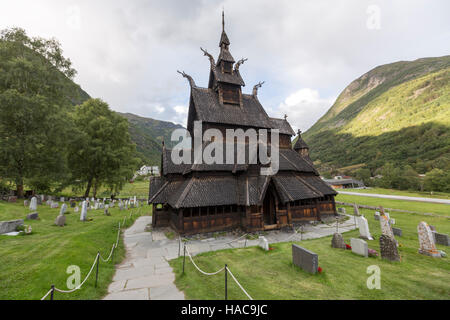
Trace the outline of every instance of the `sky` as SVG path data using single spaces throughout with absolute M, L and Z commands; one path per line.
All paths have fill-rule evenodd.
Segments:
M 258 93 L 258 98 L 270 116 L 281 118 L 286 114 L 294 130 L 307 130 L 330 108 L 340 93 L 351 82 L 378 65 L 404 60 L 450 55 L 450 1 L 426 0 L 367 1 L 361 0 L 298 1 L 286 0 L 234 0 L 218 1 L 194 0 L 186 1 L 64 0 L 0 0 L 0 28 L 21 27 L 31 36 L 54 37 L 60 41 L 66 57 L 70 58 L 77 73 L 74 80 L 93 97 L 103 99 L 114 110 L 186 125 L 190 91 L 189 83 L 175 71 L 184 71 L 192 76 L 198 86 L 208 87 L 209 61 L 199 49 L 205 47 L 213 56 L 218 57 L 221 28 L 221 12 L 225 9 L 225 29 L 231 42 L 230 51 L 235 59 L 249 58 L 239 70 L 245 82 L 244 93 L 251 93 L 254 85 L 260 81 L 266 81 Z

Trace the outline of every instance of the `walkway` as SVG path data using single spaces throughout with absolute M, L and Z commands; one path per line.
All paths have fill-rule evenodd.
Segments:
M 338 190 L 339 194 L 351 195 L 369 197 L 381 198 L 399 200 L 426 202 L 444 204 L 450 204 L 450 200 L 444 199 L 433 198 L 419 197 L 401 196 L 389 195 L 379 194 L 363 193 L 351 192 L 339 191 Z
M 178 239 L 170 240 L 166 238 L 164 230 L 157 230 L 150 232 L 144 232 L 145 227 L 150 224 L 152 217 L 148 216 L 141 216 L 135 222 L 124 234 L 124 241 L 127 252 L 126 259 L 118 266 L 112 282 L 108 289 L 108 295 L 103 299 L 110 300 L 177 300 L 184 299 L 184 294 L 178 290 L 174 284 L 175 277 L 168 261 L 178 257 L 179 251 L 182 255 L 182 248 Z M 336 232 L 336 225 L 334 221 L 328 224 L 307 224 L 300 228 L 287 231 L 276 230 L 267 232 L 265 236 L 269 243 L 307 240 L 329 236 Z M 259 245 L 259 240 L 248 240 L 241 236 L 235 236 L 230 233 L 224 236 L 204 239 L 191 239 L 186 244 L 193 256 L 199 253 L 234 248 L 241 248 Z M 350 216 L 349 220 L 339 224 L 339 232 L 347 232 L 356 228 L 354 217 Z

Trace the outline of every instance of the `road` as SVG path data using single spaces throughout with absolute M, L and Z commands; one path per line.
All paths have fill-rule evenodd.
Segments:
M 419 197 L 399 196 L 393 195 L 377 194 L 363 193 L 351 192 L 339 191 L 338 190 L 339 194 L 350 195 L 359 196 L 370 197 L 381 198 L 397 200 L 416 201 L 421 202 L 425 202 L 442 204 L 446 204 L 450 205 L 450 200 L 444 199 L 433 198 Z

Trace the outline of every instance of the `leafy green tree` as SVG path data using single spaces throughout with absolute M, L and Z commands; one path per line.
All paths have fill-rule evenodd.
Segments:
M 441 191 L 445 192 L 450 190 L 449 180 L 450 176 L 450 174 L 446 173 L 443 170 L 436 168 L 426 173 L 426 176 L 424 182 L 424 189 L 427 191 Z
M 16 185 L 18 197 L 23 197 L 25 183 L 33 186 L 34 182 L 45 181 L 49 184 L 62 179 L 66 172 L 65 150 L 64 141 L 66 134 L 66 130 L 70 125 L 66 120 L 64 116 L 70 103 L 68 81 L 75 75 L 75 71 L 72 67 L 69 59 L 64 58 L 60 44 L 54 39 L 48 40 L 40 38 L 29 38 L 23 29 L 14 28 L 0 31 L 0 144 L 1 148 L 0 159 L 0 176 Z
M 365 168 L 360 168 L 355 171 L 354 175 L 356 179 L 363 181 L 366 186 L 369 186 L 371 182 L 370 176 L 371 178 L 371 173 L 369 169 Z
M 94 198 L 98 190 L 102 185 L 106 186 L 113 192 L 119 190 L 126 181 L 132 177 L 133 173 L 137 166 L 139 160 L 134 157 L 135 153 L 135 146 L 131 141 L 128 129 L 128 121 L 110 109 L 106 103 L 99 99 L 90 99 L 81 105 L 76 107 L 74 112 L 71 114 L 75 126 L 70 143 L 69 160 L 69 165 L 72 175 L 72 180 L 74 184 L 85 186 L 85 196 L 88 197 L 92 189 Z

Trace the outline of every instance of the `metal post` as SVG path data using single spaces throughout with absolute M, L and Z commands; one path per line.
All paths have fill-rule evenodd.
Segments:
M 97 256 L 97 260 L 96 273 L 95 288 L 97 287 L 98 278 L 99 264 L 99 259 L 100 253 L 98 252 Z
M 186 245 L 184 242 L 184 249 L 183 264 L 183 275 L 185 272 L 185 263 L 186 249 Z
M 51 293 L 51 297 L 50 300 L 54 300 L 54 296 L 55 286 L 53 285 L 51 285 L 51 289 L 52 289 Z
M 179 238 L 178 245 L 179 243 L 178 248 L 178 257 L 180 257 L 181 243 L 181 238 Z
M 225 264 L 225 300 L 227 300 L 227 275 L 228 271 L 227 268 L 227 264 Z
M 339 219 L 337 216 L 336 221 L 336 233 L 339 233 Z

